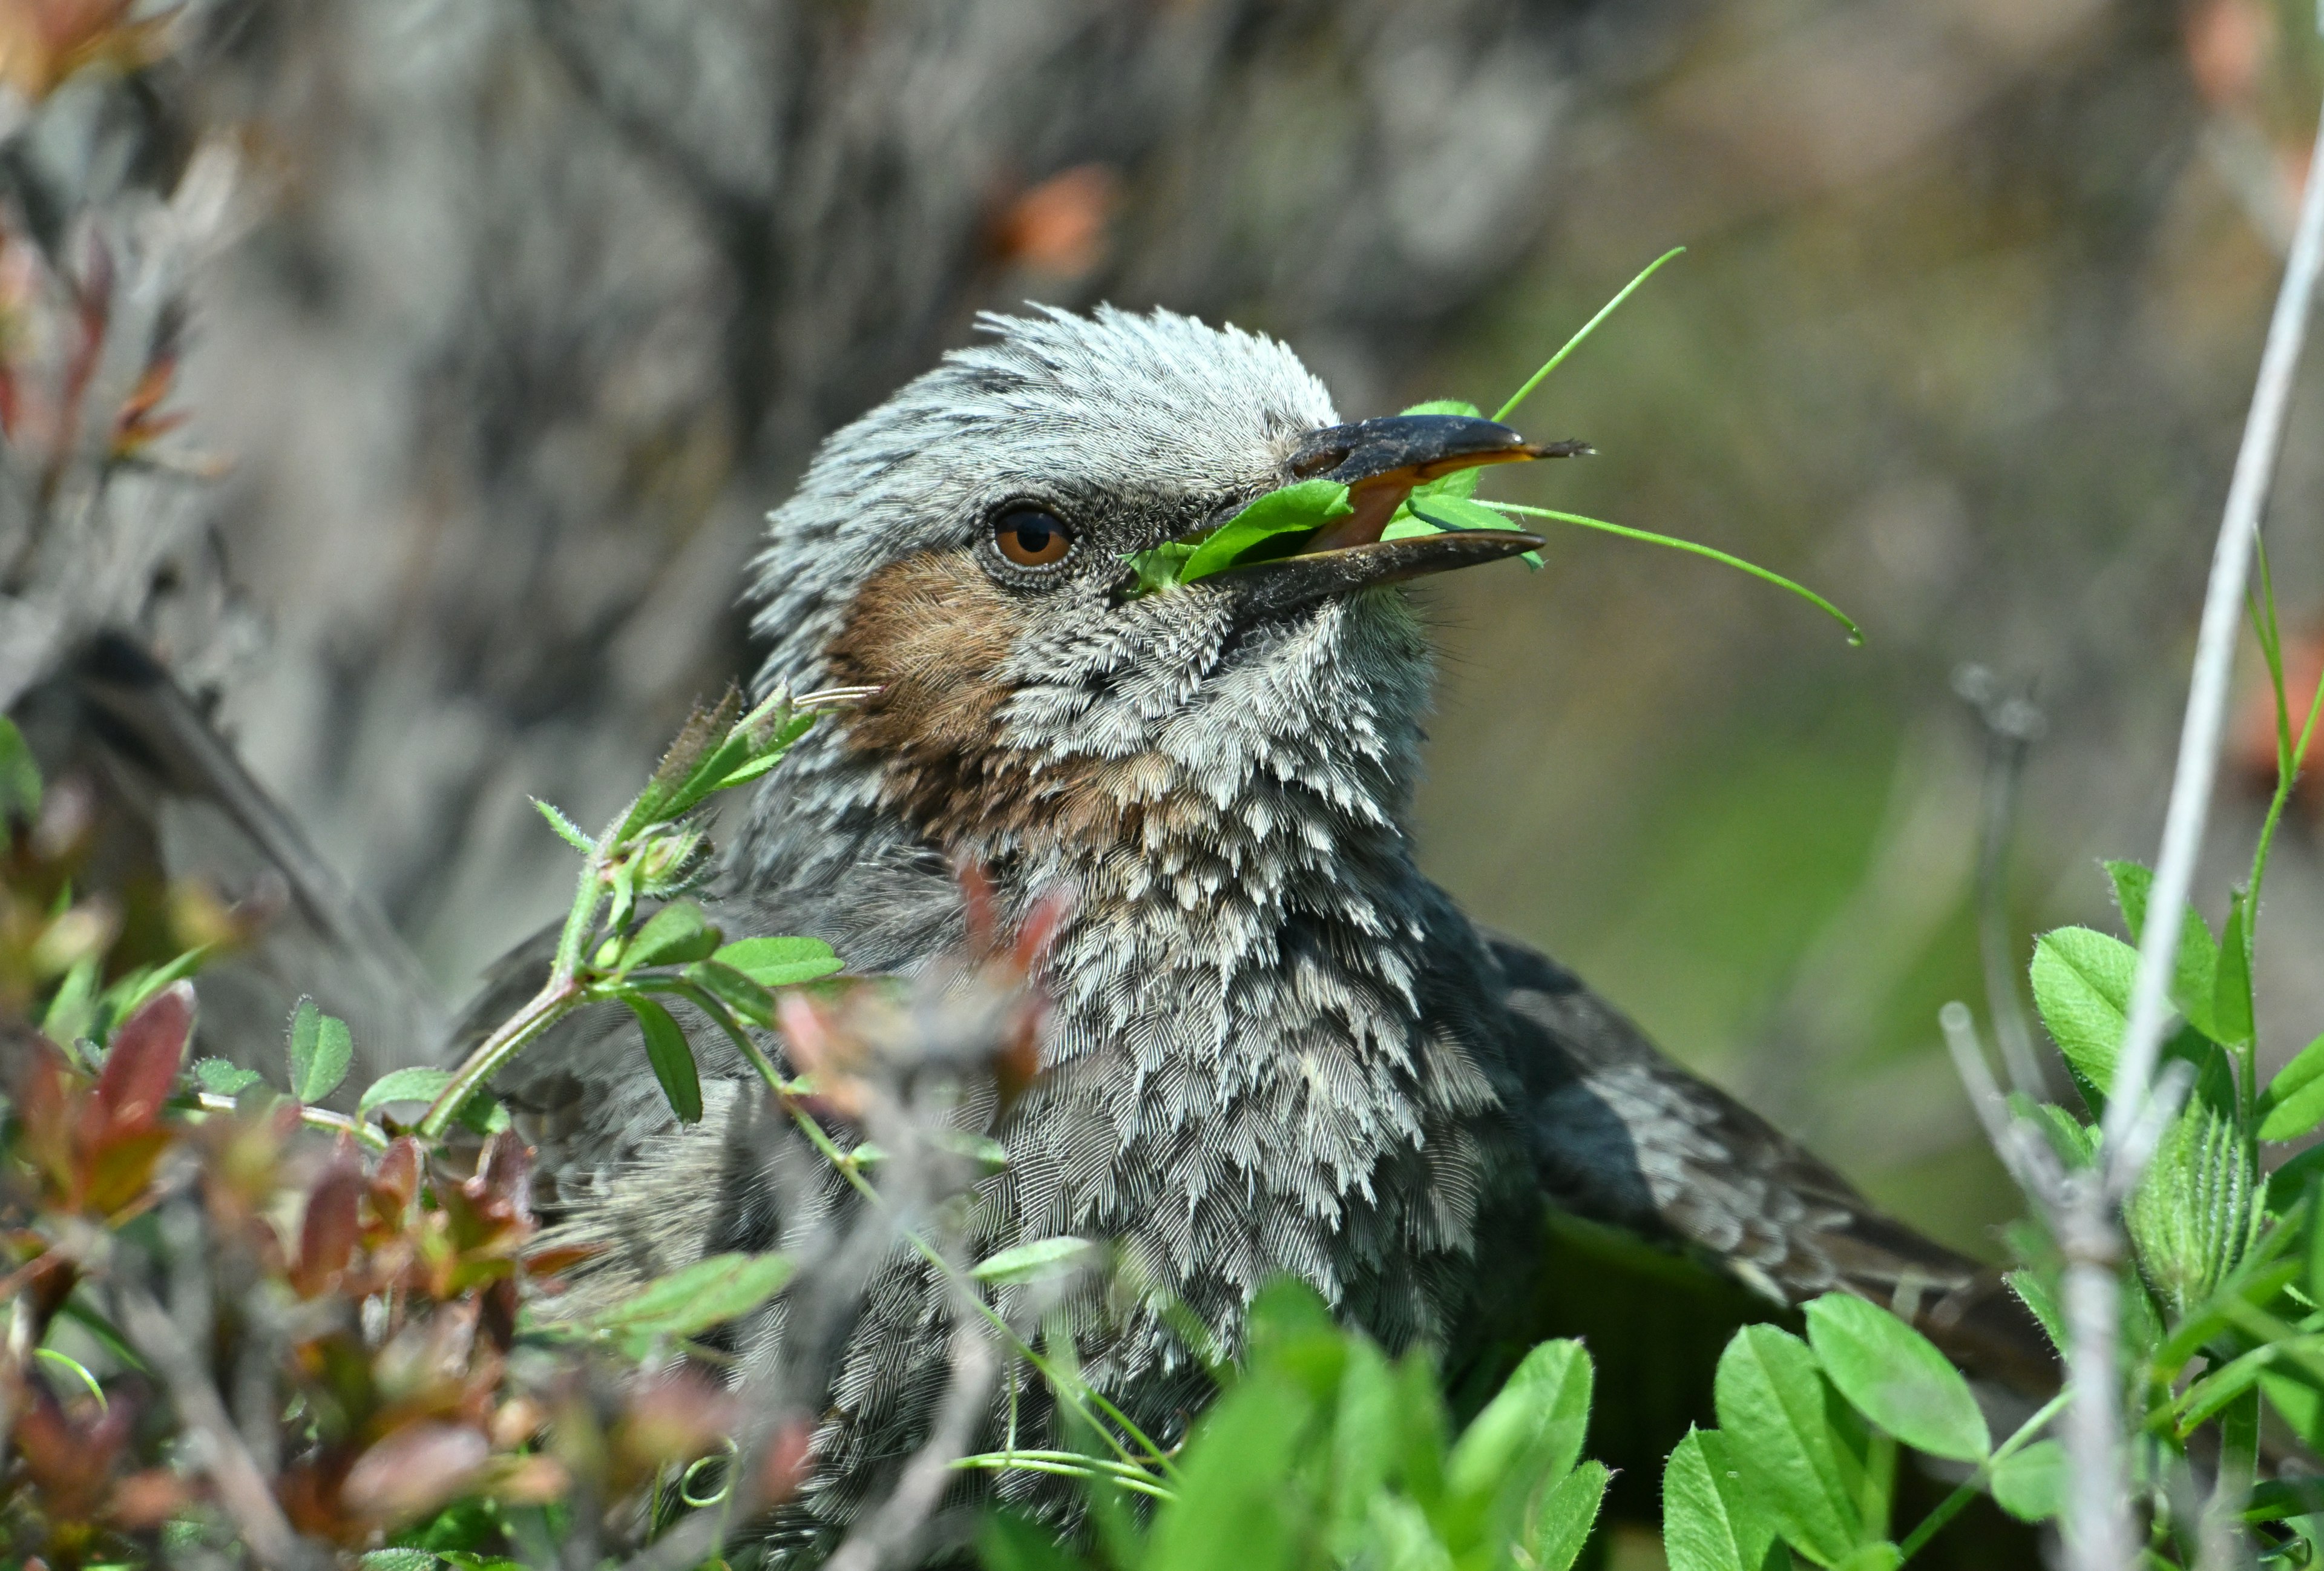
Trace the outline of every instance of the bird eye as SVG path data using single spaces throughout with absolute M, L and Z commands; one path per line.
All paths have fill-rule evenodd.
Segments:
M 1022 507 L 1007 510 L 994 522 L 994 544 L 1002 557 L 1014 565 L 1028 568 L 1046 568 L 1064 561 L 1072 549 L 1074 538 L 1069 528 L 1053 513 L 1038 508 Z

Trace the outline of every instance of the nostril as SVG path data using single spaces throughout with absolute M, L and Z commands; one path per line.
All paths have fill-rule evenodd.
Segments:
M 1334 468 L 1347 457 L 1348 450 L 1345 447 L 1328 446 L 1301 451 L 1294 456 L 1290 467 L 1293 475 L 1301 479 L 1310 478 Z

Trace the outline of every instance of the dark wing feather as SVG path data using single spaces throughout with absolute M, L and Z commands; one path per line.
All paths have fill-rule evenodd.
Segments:
M 2037 1326 L 1991 1271 L 1883 1214 L 1837 1173 L 1725 1093 L 1673 1064 L 1627 1019 L 1547 957 L 1507 938 L 1489 938 L 1487 946 L 1501 974 L 1511 1067 L 1520 1085 L 1517 1118 L 1543 1191 L 1566 1210 L 1696 1252 L 1769 1299 L 1790 1306 L 1837 1289 L 1900 1310 L 1967 1366 L 2023 1390 L 2055 1385 L 2056 1363 Z

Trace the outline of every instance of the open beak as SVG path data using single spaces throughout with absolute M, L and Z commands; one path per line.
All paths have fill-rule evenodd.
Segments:
M 1515 530 L 1462 530 L 1383 541 L 1379 536 L 1415 486 L 1463 468 L 1588 453 L 1588 445 L 1575 440 L 1534 446 L 1508 427 L 1473 416 L 1425 414 L 1383 417 L 1319 430 L 1305 437 L 1291 458 L 1291 472 L 1301 479 L 1324 478 L 1346 485 L 1354 511 L 1303 540 L 1296 553 L 1228 568 L 1204 580 L 1237 592 L 1256 611 L 1281 610 L 1315 598 L 1505 559 L 1542 546 L 1542 537 Z

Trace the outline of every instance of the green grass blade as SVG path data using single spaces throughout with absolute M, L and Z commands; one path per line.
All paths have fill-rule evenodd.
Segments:
M 1840 624 L 1846 631 L 1851 646 L 1862 646 L 1865 637 L 1857 624 L 1826 598 L 1791 579 L 1738 557 L 1699 543 L 1564 512 L 1517 504 L 1496 502 L 1489 504 L 1504 512 L 1546 519 L 1607 532 L 1702 556 L 1731 567 L 1782 588 L 1812 603 Z
M 1602 322 L 1659 269 L 1687 249 L 1683 245 L 1672 248 L 1649 264 L 1604 306 L 1547 361 L 1491 417 L 1496 422 L 1505 420 Z

